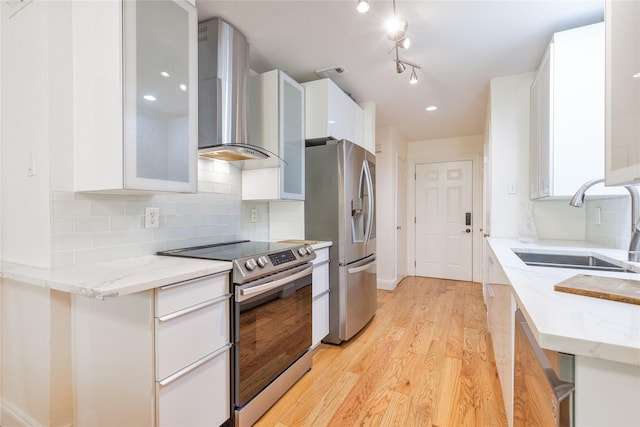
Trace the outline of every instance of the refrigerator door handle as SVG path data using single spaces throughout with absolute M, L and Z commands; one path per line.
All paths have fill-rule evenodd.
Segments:
M 373 260 L 363 265 L 355 267 L 349 268 L 347 270 L 348 274 L 352 274 L 364 271 L 370 268 L 372 264 L 373 264 L 377 263 L 375 257 Z
M 373 220 L 374 211 L 375 207 L 374 198 L 374 191 L 371 173 L 367 160 L 365 159 L 363 163 L 363 167 L 364 173 L 366 179 L 367 191 L 367 205 L 368 203 L 367 211 L 367 215 L 365 229 L 365 242 L 369 242 L 371 236 Z

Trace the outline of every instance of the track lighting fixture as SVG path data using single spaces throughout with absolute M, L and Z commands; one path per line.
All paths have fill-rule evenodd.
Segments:
M 357 3 L 357 11 L 361 13 L 365 13 L 369 10 L 370 6 L 369 1 L 367 0 L 358 0 Z
M 394 42 L 395 54 L 396 71 L 399 75 L 404 72 L 407 66 L 412 67 L 409 83 L 412 84 L 416 84 L 418 80 L 416 69 L 421 69 L 420 66 L 399 58 L 399 48 L 408 49 L 410 44 L 410 40 L 407 35 L 408 24 L 406 20 L 397 17 L 396 12 L 395 0 L 393 0 L 393 16 L 386 22 L 386 34 L 388 38 Z

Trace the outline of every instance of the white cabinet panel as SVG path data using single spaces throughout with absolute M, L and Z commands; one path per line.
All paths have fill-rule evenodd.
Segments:
M 156 289 L 156 316 L 159 317 L 212 299 L 223 295 L 229 293 L 229 275 L 224 273 L 219 275 L 207 276 L 162 287 Z
M 302 84 L 305 88 L 305 113 L 306 139 L 314 139 L 330 137 L 336 139 L 345 139 L 363 147 L 363 124 L 364 116 L 362 108 L 346 94 L 330 79 L 322 79 Z
M 640 19 L 640 1 L 605 1 L 606 35 L 606 108 L 606 185 L 640 182 Z
M 314 265 L 312 276 L 312 296 L 315 297 L 321 294 L 329 289 L 329 264 L 328 260 L 319 263 Z
M 230 376 L 230 351 L 226 349 L 201 365 L 188 372 L 166 385 L 157 382 L 157 425 L 161 427 L 210 426 L 218 426 L 227 420 L 230 412 Z
M 532 199 L 551 197 L 570 197 L 583 184 L 591 179 L 604 177 L 604 82 L 604 24 L 600 23 L 556 33 L 541 61 L 537 75 L 531 87 L 530 182 L 530 195 Z M 623 189 L 598 186 L 589 191 L 589 195 L 606 194 L 623 194 Z
M 321 340 L 328 335 L 329 331 L 329 293 L 325 293 L 320 296 L 313 299 L 312 308 L 313 321 L 312 326 L 312 348 L 320 344 Z
M 190 364 L 222 347 L 230 341 L 228 320 L 230 316 L 229 298 L 224 296 L 219 300 L 213 300 L 202 304 L 206 307 L 196 307 L 196 310 L 172 319 L 170 314 L 167 320 L 156 318 L 156 380 L 161 380 Z
M 312 348 L 317 346 L 323 338 L 327 336 L 329 331 L 329 247 L 315 250 L 316 256 L 313 262 L 314 266 L 312 274 L 312 295 L 313 299 L 312 308 Z
M 487 309 L 487 324 L 491 337 L 499 380 L 501 385 L 504 405 L 509 425 L 513 425 L 513 386 L 514 364 L 514 326 L 516 305 L 512 293 L 511 285 L 497 259 L 485 241 L 485 268 L 484 287 Z
M 250 137 L 252 142 L 262 146 L 276 155 L 269 159 L 245 162 L 242 175 L 242 200 L 304 200 L 305 158 L 305 142 L 304 138 L 305 126 L 305 103 L 304 88 L 281 70 L 274 70 L 251 77 L 250 128 Z

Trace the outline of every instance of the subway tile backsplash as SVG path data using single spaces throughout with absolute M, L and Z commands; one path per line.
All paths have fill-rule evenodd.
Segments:
M 592 242 L 600 244 L 604 246 L 620 249 L 628 249 L 630 241 L 631 229 L 631 204 L 629 196 L 622 196 L 618 197 L 599 198 L 591 199 L 587 198 L 585 203 L 586 213 L 586 240 Z M 598 220 L 598 208 L 600 212 Z
M 241 202 L 241 170 L 230 163 L 199 159 L 198 182 L 199 193 L 195 194 L 140 195 L 58 192 L 53 193 L 53 265 L 57 268 L 83 265 L 150 254 L 162 250 L 245 239 L 268 240 L 268 202 Z M 145 207 L 158 207 L 160 211 L 160 226 L 156 229 L 144 229 Z M 258 213 L 258 222 L 251 222 L 250 210 L 255 208 Z

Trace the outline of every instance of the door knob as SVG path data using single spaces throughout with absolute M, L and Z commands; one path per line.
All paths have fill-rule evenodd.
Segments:
M 468 228 L 464 230 L 465 233 L 469 233 L 472 231 L 470 230 L 472 229 Z
M 396 230 L 400 230 L 403 228 L 401 226 L 397 226 L 396 229 Z

